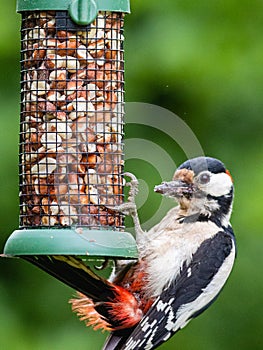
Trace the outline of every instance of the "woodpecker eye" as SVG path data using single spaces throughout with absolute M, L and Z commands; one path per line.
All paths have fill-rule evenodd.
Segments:
M 205 184 L 209 183 L 210 179 L 210 174 L 208 173 L 204 173 L 199 176 L 199 181 L 201 184 Z

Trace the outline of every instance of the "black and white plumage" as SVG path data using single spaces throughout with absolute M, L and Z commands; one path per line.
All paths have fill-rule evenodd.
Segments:
M 137 308 L 141 311 L 140 321 L 132 322 L 132 312 L 130 326 L 117 329 L 112 328 L 113 332 L 104 346 L 104 350 L 149 350 L 154 349 L 167 340 L 191 320 L 203 312 L 215 300 L 222 289 L 232 269 L 236 254 L 234 234 L 229 221 L 232 209 L 233 195 L 233 184 L 232 179 L 222 162 L 213 158 L 205 157 L 199 157 L 187 161 L 180 166 L 175 173 L 172 181 L 163 183 L 155 188 L 156 192 L 175 198 L 179 205 L 171 209 L 161 221 L 147 232 L 143 232 L 139 225 L 138 218 L 132 195 L 129 202 L 116 209 L 132 214 L 135 224 L 139 254 L 139 260 L 117 274 L 111 281 L 116 285 L 120 286 L 131 293 L 138 303 L 135 314 L 139 316 Z M 104 313 L 100 306 L 100 314 L 110 325 L 111 321 L 108 313 Z M 119 313 L 116 317 L 122 317 L 121 308 Z
M 189 264 L 185 261 L 178 274 L 175 281 L 171 283 L 169 287 L 164 290 L 154 303 L 146 315 L 133 332 L 125 344 L 121 349 L 129 350 L 136 349 L 154 349 L 166 341 L 176 332 L 185 326 L 190 320 L 199 315 L 213 302 L 218 295 L 222 287 L 225 283 L 232 268 L 235 255 L 235 251 L 233 248 L 233 234 L 231 228 L 226 231 L 219 231 L 211 238 L 206 239 L 199 247 L 193 255 Z

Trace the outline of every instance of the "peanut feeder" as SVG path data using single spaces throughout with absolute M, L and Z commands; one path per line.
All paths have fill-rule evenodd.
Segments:
M 4 254 L 10 256 L 19 256 L 45 269 L 40 263 L 42 255 L 71 255 L 95 257 L 109 257 L 132 258 L 136 256 L 135 242 L 132 236 L 125 231 L 123 215 L 108 208 L 123 203 L 123 132 L 124 98 L 123 21 L 125 13 L 129 12 L 129 0 L 57 0 L 53 2 L 46 0 L 18 0 L 17 9 L 22 15 L 21 38 L 21 97 L 19 170 L 20 182 L 20 228 L 11 235 L 6 244 Z M 54 261 L 47 271 L 52 274 L 53 268 Z

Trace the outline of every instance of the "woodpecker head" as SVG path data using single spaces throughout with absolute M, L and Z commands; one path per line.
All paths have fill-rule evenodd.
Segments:
M 230 174 L 222 162 L 216 159 L 208 157 L 199 157 L 188 160 L 178 167 L 171 182 L 163 182 L 161 185 L 155 186 L 155 191 L 164 195 L 175 198 L 178 202 L 185 216 L 191 217 L 196 216 L 200 219 L 209 219 L 220 220 L 222 224 L 226 221 L 228 222 L 231 214 L 233 197 L 233 182 Z

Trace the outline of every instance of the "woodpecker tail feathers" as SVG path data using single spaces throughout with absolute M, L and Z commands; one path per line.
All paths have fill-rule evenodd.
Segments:
M 76 298 L 70 299 L 70 301 L 69 301 L 72 305 L 72 311 L 75 312 L 81 321 L 84 321 L 87 326 L 91 326 L 94 330 L 98 330 L 100 329 L 104 331 L 104 330 L 111 331 L 112 327 L 110 323 L 105 320 L 107 319 L 97 312 L 95 308 L 96 306 L 93 301 L 93 300 L 87 297 L 83 294 L 78 292 Z
M 110 287 L 111 291 L 115 294 L 114 298 L 109 297 L 105 292 L 101 301 L 95 302 L 90 298 L 81 293 L 78 293 L 76 298 L 71 299 L 72 309 L 80 318 L 80 320 L 85 322 L 87 326 L 91 326 L 95 330 L 101 329 L 102 330 L 113 331 L 130 328 L 136 325 L 141 319 L 143 315 L 142 311 L 139 308 L 138 303 L 131 293 L 119 286 L 107 282 L 106 287 Z
M 73 256 L 56 255 L 52 256 L 41 256 L 22 256 L 25 260 L 29 261 L 68 285 L 78 292 L 77 297 L 70 300 L 72 308 L 87 325 L 91 326 L 95 329 L 110 330 L 117 330 L 126 328 L 130 328 L 137 324 L 141 319 L 143 314 L 134 296 L 128 291 L 120 286 L 110 282 L 104 278 L 99 276 L 95 273 L 79 259 Z

